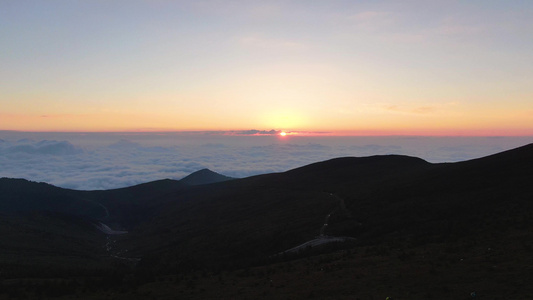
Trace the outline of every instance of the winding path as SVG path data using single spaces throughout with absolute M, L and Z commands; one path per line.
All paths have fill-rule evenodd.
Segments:
M 298 246 L 291 248 L 280 253 L 280 254 L 291 253 L 297 253 L 313 247 L 329 243 L 340 242 L 354 241 L 357 239 L 350 237 L 335 237 L 326 235 L 326 230 L 329 224 L 330 219 L 332 214 L 336 213 L 339 209 L 345 212 L 347 216 L 351 217 L 351 214 L 346 208 L 344 200 L 338 196 L 328 192 L 329 196 L 337 198 L 339 201 L 339 205 L 332 211 L 326 215 L 324 222 L 320 230 L 319 236 L 312 240 L 306 242 Z
M 141 260 L 140 258 L 128 257 L 120 256 L 129 251 L 126 249 L 117 251 L 115 248 L 116 239 L 112 237 L 114 236 L 127 234 L 129 231 L 116 230 L 112 229 L 105 224 L 100 222 L 94 226 L 107 235 L 106 240 L 105 248 L 110 257 L 117 259 L 124 260 L 136 263 Z

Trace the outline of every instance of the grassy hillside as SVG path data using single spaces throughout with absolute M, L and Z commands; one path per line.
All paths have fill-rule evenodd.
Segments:
M 60 188 L 44 183 L 31 182 L 23 179 L 0 178 L 0 212 L 6 213 L 36 211 L 50 211 L 73 215 L 84 216 L 96 219 L 104 218 L 108 212 L 99 203 L 80 197 L 80 192 Z
M 46 188 L 57 192 L 58 199 L 83 205 L 96 203 L 106 208 L 109 216 L 95 218 L 129 231 L 126 235 L 106 237 L 73 219 L 41 216 L 34 220 L 9 214 L 0 228 L 12 237 L 9 245 L 5 244 L 4 264 L 21 265 L 22 260 L 13 249 L 25 249 L 30 257 L 46 257 L 50 253 L 79 267 L 82 279 L 74 290 L 80 297 L 99 298 L 113 295 L 116 299 L 176 299 L 294 298 L 335 299 L 383 299 L 389 295 L 397 299 L 467 299 L 474 290 L 485 299 L 527 299 L 533 291 L 527 283 L 533 274 L 531 254 L 533 250 L 533 144 L 484 158 L 459 163 L 431 164 L 417 158 L 396 155 L 359 158 L 340 158 L 317 163 L 282 173 L 257 176 L 205 185 L 191 186 L 182 182 L 165 180 L 123 189 L 83 192 Z M 346 236 L 356 239 L 348 243 L 338 243 L 310 249 L 298 255 L 279 254 L 283 251 L 315 238 L 322 232 L 332 236 Z M 92 270 L 86 262 L 92 259 L 101 271 L 94 276 L 96 281 L 89 283 L 82 270 Z M 113 245 L 111 252 L 102 250 L 102 240 Z M 62 249 L 70 249 L 68 253 L 50 246 L 57 240 Z M 13 273 L 4 277 L 4 285 L 17 276 Z M 82 292 L 91 283 L 94 290 Z M 60 270 L 59 265 L 51 264 L 49 268 Z M 30 240 L 37 241 L 28 247 Z

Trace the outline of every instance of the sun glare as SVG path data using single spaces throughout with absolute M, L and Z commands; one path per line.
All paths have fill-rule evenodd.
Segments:
M 279 133 L 281 137 L 282 136 L 286 136 L 287 134 L 287 133 L 283 131 Z

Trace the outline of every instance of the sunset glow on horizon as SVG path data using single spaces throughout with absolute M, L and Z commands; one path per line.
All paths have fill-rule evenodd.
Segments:
M 335 135 L 524 136 L 533 135 L 533 2 L 517 1 L 486 2 L 414 1 L 403 3 L 395 1 L 332 1 L 313 3 L 298 1 L 147 1 L 77 2 L 28 0 L 0 3 L 0 44 L 4 45 L 0 58 L 0 130 L 40 132 L 192 132 L 283 131 L 289 136 Z

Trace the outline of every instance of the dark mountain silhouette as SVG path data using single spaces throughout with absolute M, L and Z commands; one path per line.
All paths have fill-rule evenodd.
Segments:
M 103 246 L 107 238 L 96 228 L 92 220 L 83 217 L 54 212 L 33 211 L 4 214 L 0 212 L 0 232 L 2 239 L 0 246 L 0 280 L 4 278 L 22 278 L 29 275 L 34 277 L 65 276 L 75 269 L 81 275 L 89 276 L 99 270 L 112 270 L 113 268 L 104 257 L 108 255 Z M 2 298 L 2 292 L 0 292 L 0 298 Z
M 201 185 L 214 183 L 232 180 L 233 178 L 225 176 L 207 169 L 202 169 L 191 174 L 187 176 L 180 180 L 180 182 L 185 183 L 189 185 Z
M 0 204 L 0 212 L 8 213 L 13 212 L 42 211 L 55 212 L 76 215 L 107 222 L 123 227 L 130 227 L 149 216 L 161 206 L 163 202 L 170 200 L 165 196 L 171 191 L 179 190 L 191 185 L 200 185 L 231 180 L 232 178 L 204 169 L 193 173 L 179 181 L 167 179 L 137 185 L 129 187 L 110 190 L 94 191 L 79 191 L 64 189 L 45 183 L 39 183 L 20 179 L 0 178 L 0 193 L 2 197 Z
M 87 199 L 98 203 L 107 208 L 108 215 L 104 218 L 100 220 L 112 225 L 117 226 L 121 229 L 132 228 L 157 213 L 160 209 L 164 209 L 165 203 L 171 202 L 179 200 L 168 196 L 170 192 L 185 189 L 188 185 L 176 180 L 165 179 L 137 185 L 130 187 L 109 190 L 97 191 L 85 191 L 77 193 L 78 199 Z
M 28 225 L 21 212 L 35 211 L 39 217 L 45 211 L 54 211 L 61 216 L 34 218 L 31 224 L 42 227 L 50 239 L 60 235 L 64 249 L 79 249 L 68 253 L 57 251 L 56 258 L 64 268 L 83 256 L 78 245 L 88 245 L 95 241 L 93 227 L 72 224 L 69 216 L 82 216 L 85 222 L 103 222 L 116 229 L 128 230 L 128 234 L 112 237 L 114 250 L 94 259 L 105 270 L 116 268 L 120 261 L 122 278 L 118 286 L 126 283 L 140 285 L 163 298 L 177 293 L 185 298 L 275 298 L 282 293 L 295 298 L 355 298 L 384 298 L 394 293 L 400 298 L 419 299 L 436 298 L 443 299 L 468 298 L 473 290 L 489 298 L 524 299 L 533 289 L 524 282 L 533 272 L 525 266 L 533 265 L 533 156 L 533 144 L 482 158 L 458 163 L 432 164 L 418 158 L 396 155 L 338 158 L 279 173 L 222 181 L 228 177 L 203 169 L 179 181 L 163 180 L 126 188 L 106 191 L 74 191 L 22 180 L 0 179 L 1 210 L 10 220 L 0 224 L 0 230 Z M 350 238 L 347 243 L 326 244 L 294 255 L 279 254 L 316 238 L 319 234 Z M 23 230 L 17 236 L 17 242 L 6 242 L 10 249 L 34 249 L 28 252 L 39 263 L 47 256 L 38 251 L 39 247 L 46 248 L 45 243 L 30 247 L 32 235 Z M 62 234 L 55 225 L 59 223 L 66 224 Z M 5 264 L 17 265 L 16 260 L 3 259 Z M 158 285 L 149 284 L 159 278 Z M 136 297 L 124 294 L 124 298 Z
M 107 215 L 106 209 L 100 204 L 80 197 L 80 192 L 76 191 L 59 188 L 46 183 L 31 182 L 24 179 L 18 179 L 0 178 L 0 212 L 6 213 L 13 212 L 42 211 L 48 211 L 81 216 L 85 216 L 96 219 L 103 218 Z

